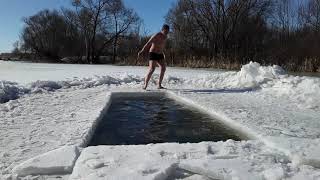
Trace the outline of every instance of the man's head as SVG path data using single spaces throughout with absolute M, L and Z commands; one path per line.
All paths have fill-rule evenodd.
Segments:
M 162 31 L 166 36 L 169 32 L 169 28 L 170 29 L 169 25 L 165 24 L 162 26 Z

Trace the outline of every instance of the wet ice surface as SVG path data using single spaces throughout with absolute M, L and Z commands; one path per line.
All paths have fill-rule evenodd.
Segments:
M 152 143 L 175 142 L 184 143 L 188 142 L 192 143 L 204 141 L 224 141 L 229 139 L 240 140 L 240 136 L 236 134 L 232 130 L 211 117 L 194 109 L 182 105 L 173 100 L 162 95 L 157 96 L 145 96 L 116 98 L 112 98 L 112 104 L 98 126 L 89 145 L 109 145 L 132 144 L 145 144 Z

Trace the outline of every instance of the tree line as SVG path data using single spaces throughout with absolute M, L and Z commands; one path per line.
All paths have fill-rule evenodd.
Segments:
M 166 23 L 170 25 L 171 30 L 165 51 L 168 64 L 174 66 L 197 67 L 208 67 L 232 69 L 237 69 L 249 61 L 256 61 L 264 65 L 278 64 L 290 71 L 304 71 L 315 72 L 320 70 L 320 0 L 307 0 L 303 1 L 297 0 L 178 0 L 172 5 L 165 18 Z M 132 9 L 126 7 L 121 0 L 72 0 L 73 7 L 69 9 L 55 10 L 45 10 L 24 19 L 25 26 L 21 34 L 20 43 L 16 43 L 14 53 L 31 54 L 38 57 L 58 60 L 67 57 L 72 57 L 75 63 L 110 63 L 135 64 L 138 51 L 150 37 L 141 32 L 142 20 Z M 139 61 L 140 65 L 148 61 Z
M 55 60 L 59 60 L 64 57 L 72 57 L 74 62 L 81 63 L 90 63 L 94 64 L 99 63 L 100 56 L 109 56 L 109 62 L 115 63 L 118 53 L 127 53 L 132 49 L 126 49 L 119 45 L 129 40 L 136 39 L 139 34 L 139 27 L 142 21 L 132 9 L 127 8 L 121 0 L 72 0 L 73 8 L 69 9 L 64 8 L 60 11 L 54 10 L 43 10 L 32 16 L 23 19 L 25 26 L 21 34 L 21 44 L 16 46 L 14 51 L 29 52 L 29 54 L 35 55 L 39 58 L 45 58 Z M 123 50 L 118 52 L 119 47 Z
M 313 72 L 320 71 L 320 0 L 307 0 L 303 1 L 297 0 L 180 0 L 169 10 L 166 20 L 174 28 L 171 39 L 169 51 L 171 60 L 175 64 L 179 64 L 183 66 L 208 67 L 215 67 L 231 69 L 238 69 L 241 65 L 251 61 L 257 61 L 264 65 L 277 64 L 291 71 L 308 71 Z

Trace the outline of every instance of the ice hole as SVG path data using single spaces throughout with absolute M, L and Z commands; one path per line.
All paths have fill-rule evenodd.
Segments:
M 111 94 L 111 103 L 105 114 L 103 114 L 99 121 L 88 145 L 90 146 L 103 145 L 131 145 L 155 143 L 175 142 L 182 143 L 195 143 L 205 141 L 224 141 L 231 139 L 238 141 L 248 139 L 244 135 L 225 125 L 211 116 L 171 98 L 164 93 L 119 93 L 121 92 Z

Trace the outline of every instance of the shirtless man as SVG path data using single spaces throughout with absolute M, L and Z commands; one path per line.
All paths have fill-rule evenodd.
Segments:
M 149 51 L 149 69 L 147 74 L 145 78 L 145 83 L 143 89 L 146 89 L 148 85 L 150 79 L 152 75 L 155 70 L 157 64 L 160 68 L 160 75 L 158 83 L 158 89 L 164 89 L 161 84 L 164 76 L 165 70 L 166 72 L 165 56 L 164 52 L 163 52 L 168 32 L 169 34 L 169 26 L 165 24 L 162 28 L 161 32 L 158 33 L 152 36 L 142 49 L 138 54 L 138 60 L 140 56 L 140 55 L 146 51 Z

